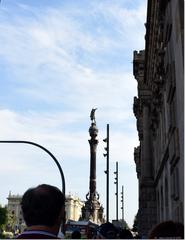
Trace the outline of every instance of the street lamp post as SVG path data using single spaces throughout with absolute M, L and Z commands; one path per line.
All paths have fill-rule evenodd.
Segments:
M 114 184 L 116 184 L 116 194 L 115 192 L 116 198 L 116 219 L 118 222 L 118 162 L 116 162 L 116 171 L 113 173 L 116 175 Z
M 103 154 L 107 161 L 106 162 L 106 171 L 104 171 L 106 175 L 106 189 L 107 197 L 106 202 L 107 222 L 109 222 L 109 124 L 107 124 L 107 137 L 104 139 L 102 140 L 107 143 L 106 148 L 105 146 L 106 154 Z
M 124 186 L 122 185 L 121 199 L 121 204 L 122 206 L 121 205 L 122 215 L 122 223 L 124 226 Z
M 62 168 L 61 167 L 58 161 L 54 155 L 47 149 L 44 147 L 43 146 L 31 141 L 22 141 L 12 140 L 8 140 L 6 141 L 0 141 L 0 143 L 11 143 L 22 144 L 26 144 L 33 145 L 43 150 L 44 151 L 53 159 L 57 166 L 61 176 L 62 184 L 62 191 L 64 195 L 65 198 L 65 179 Z M 63 228 L 61 228 L 64 232 L 65 230 L 65 218 L 64 220 L 61 227 Z

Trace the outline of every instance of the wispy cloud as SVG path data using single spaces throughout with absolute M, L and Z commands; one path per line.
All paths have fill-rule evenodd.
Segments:
M 119 64 L 119 61 L 112 61 L 107 67 L 108 74 L 105 74 L 105 69 L 101 70 L 101 61 L 106 63 L 112 52 L 120 51 L 124 54 L 127 54 L 126 48 L 132 52 L 130 47 L 134 45 L 138 47 L 138 42 L 143 40 L 138 32 L 142 30 L 140 26 L 140 19 L 144 11 L 144 7 L 134 10 L 121 9 L 118 5 L 103 2 L 94 8 L 94 15 L 100 15 L 106 23 L 111 22 L 111 30 L 112 36 L 106 34 L 106 27 L 101 27 L 100 35 L 97 32 L 98 26 L 95 28 L 91 27 L 87 33 L 86 22 L 75 21 L 76 11 L 71 13 L 71 17 L 62 9 L 57 9 L 38 11 L 34 12 L 35 16 L 30 19 L 30 17 L 22 19 L 18 15 L 11 21 L 1 21 L 0 28 L 0 42 L 1 44 L 0 53 L 3 59 L 11 64 L 10 70 L 17 81 L 22 83 L 27 94 L 33 96 L 34 91 L 40 92 L 40 97 L 43 101 L 42 93 L 47 93 L 49 88 L 53 90 L 52 99 L 59 101 L 55 86 L 63 92 L 67 93 L 72 92 L 76 87 L 91 90 L 96 89 L 97 94 L 103 88 L 106 94 L 106 86 L 112 87 L 120 85 L 120 78 L 122 78 L 122 82 L 128 81 L 125 75 L 124 65 L 121 66 L 123 70 L 115 73 L 115 63 Z M 78 15 L 84 15 L 84 10 L 78 10 Z M 100 65 L 98 68 L 96 65 L 96 60 Z M 134 89 L 132 83 L 130 89 Z M 117 36 L 113 35 L 116 30 Z M 25 83 L 29 84 L 29 89 Z
M 67 159 L 73 158 L 85 159 L 89 154 L 89 148 L 87 143 L 87 139 L 89 138 L 88 130 L 90 123 L 88 125 L 88 116 L 83 116 L 79 114 L 71 112 L 58 113 L 54 113 L 50 114 L 48 113 L 40 115 L 39 113 L 32 112 L 28 112 L 23 114 L 10 111 L 11 110 L 0 110 L 0 122 L 1 140 L 30 140 L 50 146 L 60 155 L 61 155 Z M 111 146 L 112 158 L 120 161 L 130 159 L 129 155 L 132 150 L 132 148 L 137 142 L 134 131 L 125 132 L 125 136 L 121 131 L 115 131 L 111 133 Z M 99 137 L 101 141 L 104 137 L 104 127 L 102 130 L 102 123 L 99 129 Z M 81 124 L 81 122 L 85 124 L 78 129 L 74 128 L 75 124 L 77 126 Z M 119 153 L 124 147 L 125 153 L 124 157 Z M 100 152 L 102 155 L 103 147 L 103 142 L 100 142 L 100 148 L 102 148 Z M 74 149 L 71 152 L 71 146 Z M 86 124 L 84 118 L 86 118 Z M 85 149 L 82 152 L 81 149 Z M 86 148 L 83 147 L 86 145 Z

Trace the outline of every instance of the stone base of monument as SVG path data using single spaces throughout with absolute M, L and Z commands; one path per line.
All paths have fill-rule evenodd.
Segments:
M 105 222 L 105 219 L 103 217 L 103 208 L 99 201 L 96 199 L 92 201 L 88 200 L 85 203 L 85 204 L 82 209 L 82 219 L 86 220 L 87 221 L 89 220 L 99 225 Z

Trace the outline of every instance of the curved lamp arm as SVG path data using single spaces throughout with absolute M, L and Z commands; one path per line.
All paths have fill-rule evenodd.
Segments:
M 14 140 L 8 141 L 1 141 L 0 139 L 0 143 L 20 143 L 33 145 L 40 148 L 50 155 L 56 164 L 59 170 L 61 176 L 62 184 L 62 191 L 65 197 L 65 180 L 64 176 L 63 171 L 58 161 L 55 157 L 49 150 L 42 146 L 34 142 L 30 141 L 18 141 Z

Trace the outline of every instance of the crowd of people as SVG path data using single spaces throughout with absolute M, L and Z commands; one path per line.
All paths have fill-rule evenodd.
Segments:
M 56 187 L 47 184 L 43 184 L 34 188 L 28 189 L 24 194 L 22 198 L 21 205 L 25 222 L 27 227 L 21 234 L 17 236 L 17 239 L 56 239 L 65 238 L 64 234 L 62 233 L 61 228 L 65 220 L 65 197 L 61 191 Z M 184 228 L 183 224 L 171 221 L 167 221 L 159 224 L 153 229 L 151 231 L 148 238 L 152 239 L 159 238 L 163 238 L 184 239 Z M 142 238 L 138 236 L 133 236 L 131 231 L 128 229 L 119 229 L 111 223 L 107 222 L 99 226 L 94 234 L 93 239 L 125 239 Z M 71 235 L 71 239 L 81 239 L 81 235 L 80 231 L 76 230 Z

